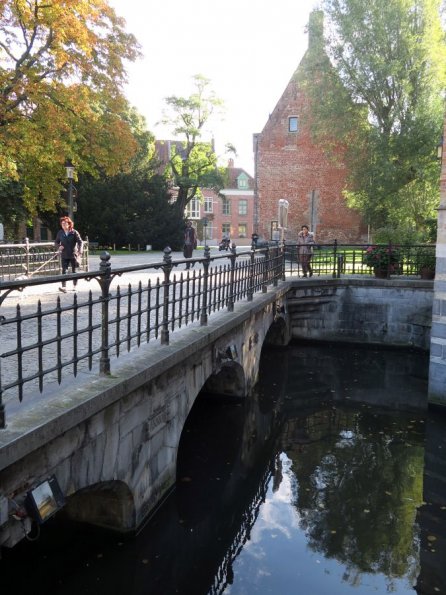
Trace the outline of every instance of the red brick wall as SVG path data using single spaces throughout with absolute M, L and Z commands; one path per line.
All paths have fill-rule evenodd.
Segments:
M 336 162 L 324 155 L 322 147 L 316 146 L 312 141 L 307 118 L 302 116 L 307 112 L 308 104 L 305 96 L 300 90 L 293 77 L 275 108 L 263 130 L 257 137 L 257 146 L 255 150 L 258 215 L 258 232 L 261 236 L 270 237 L 271 220 L 277 220 L 279 198 L 289 200 L 288 229 L 285 238 L 293 240 L 303 223 L 312 227 L 318 241 L 327 242 L 336 239 L 340 242 L 360 242 L 367 237 L 366 230 L 358 213 L 348 208 L 342 195 L 347 173 L 342 160 L 342 150 L 338 152 Z M 288 120 L 289 116 L 297 116 L 299 120 L 299 129 L 297 133 L 288 133 Z M 313 222 L 311 217 L 312 205 L 311 192 L 314 191 L 313 210 Z

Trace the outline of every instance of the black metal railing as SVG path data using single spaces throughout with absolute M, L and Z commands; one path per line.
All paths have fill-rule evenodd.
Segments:
M 14 310 L 3 308 L 0 320 L 2 352 L 0 358 L 0 428 L 5 426 L 4 397 L 16 396 L 22 402 L 25 388 L 42 392 L 44 384 L 54 381 L 60 384 L 66 371 L 75 376 L 81 371 L 91 371 L 96 365 L 100 374 L 110 374 L 110 359 L 152 340 L 159 340 L 161 344 L 168 344 L 171 332 L 193 322 L 206 325 L 210 314 L 226 308 L 230 312 L 239 300 L 252 300 L 255 293 L 266 291 L 268 285 L 276 285 L 288 274 L 296 275 L 300 273 L 299 245 L 288 243 L 237 253 L 234 247 L 228 255 L 211 257 L 209 247 L 205 248 L 204 257 L 190 260 L 203 264 L 201 269 L 179 270 L 186 260 L 172 261 L 170 248 L 165 248 L 163 262 L 112 269 L 109 253 L 102 252 L 100 270 L 66 275 L 65 281 L 85 280 L 98 282 L 82 300 L 79 295 L 58 297 L 55 303 L 42 305 L 42 299 L 27 306 L 18 303 Z M 335 243 L 314 246 L 311 264 L 315 276 L 372 275 L 375 269 L 367 263 L 368 246 L 342 245 Z M 418 275 L 426 256 L 435 256 L 435 245 L 393 246 L 389 244 L 381 247 L 391 255 L 386 275 Z M 0 306 L 10 293 L 31 286 L 60 283 L 60 277 L 33 278 L 33 276 L 0 283 Z M 132 272 L 147 279 L 110 291 L 110 284 L 114 278 Z
M 99 285 L 89 290 L 86 298 L 81 298 L 79 294 L 58 296 L 54 303 L 42 303 L 42 298 L 28 306 L 19 303 L 13 308 L 3 308 L 0 324 L 3 351 L 0 357 L 0 428 L 5 426 L 5 398 L 17 397 L 22 402 L 26 387 L 29 392 L 43 391 L 44 383 L 61 382 L 65 373 L 76 376 L 82 371 L 89 372 L 95 367 L 100 374 L 110 374 L 112 358 L 152 340 L 159 340 L 161 344 L 168 344 L 171 332 L 193 322 L 205 325 L 210 314 L 226 308 L 231 312 L 236 302 L 246 299 L 251 300 L 256 292 L 265 291 L 268 285 L 275 285 L 284 277 L 282 249 L 278 247 L 262 250 L 248 250 L 237 254 L 235 246 L 229 255 L 212 257 L 208 246 L 202 258 L 189 261 L 203 263 L 200 269 L 178 270 L 185 260 L 172 261 L 170 248 L 165 248 L 163 262 L 112 269 L 108 252 L 101 253 L 100 270 L 66 275 L 64 281 L 96 280 Z M 48 278 L 19 280 L 0 283 L 0 304 L 14 291 L 37 285 L 59 284 L 62 278 L 53 276 Z M 110 291 L 110 285 L 115 277 L 136 272 L 146 280 Z
M 350 245 L 339 244 L 335 240 L 333 243 L 321 244 L 316 244 L 312 249 L 311 265 L 314 275 L 330 275 L 338 279 L 342 275 L 375 275 L 375 268 L 386 272 L 386 276 L 419 276 L 424 263 L 428 261 L 435 261 L 436 244 L 403 245 L 389 244 Z M 285 267 L 286 274 L 301 274 L 300 249 L 298 244 L 291 242 L 287 242 L 284 247 Z M 376 253 L 374 258 L 370 256 L 371 251 Z
M 14 280 L 21 277 L 46 276 L 60 273 L 61 267 L 59 254 L 55 247 L 54 242 L 31 242 L 26 237 L 22 243 L 4 244 L 0 244 L 0 278 L 2 281 L 9 280 Z M 89 247 L 87 238 L 84 244 L 81 267 L 88 272 L 88 253 Z

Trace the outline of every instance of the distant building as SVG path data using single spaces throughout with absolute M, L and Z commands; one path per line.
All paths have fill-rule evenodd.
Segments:
M 218 244 L 222 237 L 227 236 L 237 245 L 250 245 L 253 231 L 254 211 L 254 178 L 247 173 L 244 169 L 235 167 L 233 159 L 229 159 L 227 171 L 228 181 L 227 187 L 221 190 L 219 195 L 213 189 L 201 188 L 202 198 L 194 198 L 186 205 L 185 216 L 192 220 L 194 225 L 197 229 L 199 239 L 203 242 L 206 231 L 206 241 L 211 245 Z M 166 164 L 170 158 L 171 148 L 174 144 L 177 150 L 181 150 L 181 141 L 157 140 L 156 145 L 156 153 L 161 163 Z M 202 224 L 205 217 L 208 225 Z
M 342 146 L 336 149 L 336 160 L 328 158 L 322 147 L 314 143 L 310 132 L 311 112 L 310 100 L 299 83 L 305 76 L 310 52 L 323 52 L 323 12 L 313 10 L 309 24 L 309 47 L 302 60 L 260 134 L 254 134 L 254 150 L 256 187 L 254 224 L 255 230 L 259 235 L 271 238 L 278 219 L 278 201 L 285 198 L 289 203 L 287 239 L 295 239 L 302 224 L 308 224 L 319 241 L 359 242 L 368 237 L 360 213 L 347 207 L 342 191 L 346 185 L 347 171 L 343 158 Z

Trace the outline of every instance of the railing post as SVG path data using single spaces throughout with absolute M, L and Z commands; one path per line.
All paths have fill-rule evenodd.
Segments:
M 163 288 L 163 314 L 161 334 L 161 344 L 165 345 L 169 345 L 169 330 L 168 326 L 169 300 L 170 275 L 172 268 L 172 262 L 171 249 L 168 245 L 164 250 L 164 255 L 163 260 L 164 264 L 162 268 L 164 273 Z
M 3 394 L 1 375 L 1 357 L 0 360 L 0 429 L 4 429 L 6 427 L 5 416 L 5 407 L 2 400 L 2 392 Z M 2 322 L 4 317 L 0 317 L 0 331 L 1 329 Z
M 25 239 L 25 275 L 29 277 L 30 265 L 30 260 L 29 243 L 29 239 L 27 236 Z
M 236 247 L 235 243 L 233 243 L 230 250 L 231 254 L 229 256 L 231 263 L 230 280 L 229 295 L 227 307 L 229 312 L 232 312 L 234 309 L 234 283 L 235 273 L 236 251 Z
M 107 252 L 103 252 L 100 256 L 100 276 L 98 279 L 101 289 L 101 299 L 102 303 L 101 320 L 101 346 L 100 369 L 101 376 L 110 374 L 109 340 L 109 306 L 110 296 L 109 289 L 111 282 L 111 271 L 110 254 Z
M 263 276 L 262 293 L 266 293 L 267 291 L 268 279 L 268 275 L 270 260 L 269 255 L 270 257 L 270 253 L 269 246 L 267 246 L 264 257 L 263 268 Z
M 388 245 L 389 256 L 387 265 L 386 270 L 387 268 L 387 273 L 386 278 L 389 279 L 390 277 L 390 272 L 392 256 L 392 243 L 390 239 L 389 242 L 389 247 Z
M 335 238 L 334 242 L 333 257 L 333 272 L 332 277 L 335 278 L 336 278 L 337 274 L 337 241 Z
M 248 301 L 252 301 L 253 300 L 254 290 L 254 278 L 255 256 L 255 251 L 254 242 L 251 247 L 250 261 L 249 280 L 247 295 L 247 299 Z
M 204 251 L 205 259 L 203 262 L 204 275 L 203 278 L 203 291 L 202 308 L 200 318 L 200 326 L 206 326 L 208 321 L 208 311 L 207 313 L 208 305 L 208 281 L 209 277 L 210 255 L 210 247 L 206 244 Z
M 286 280 L 285 267 L 285 240 L 283 240 L 282 243 L 281 248 L 282 256 L 281 260 L 282 266 L 281 279 L 285 281 Z

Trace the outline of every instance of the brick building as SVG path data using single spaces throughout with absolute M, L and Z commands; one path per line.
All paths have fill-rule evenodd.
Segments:
M 254 226 L 259 235 L 271 238 L 278 219 L 278 200 L 285 199 L 289 202 L 287 239 L 294 240 L 302 224 L 307 224 L 320 242 L 329 242 L 335 239 L 342 243 L 363 241 L 367 236 L 366 229 L 358 212 L 347 207 L 342 191 L 346 184 L 347 171 L 345 166 L 341 146 L 336 151 L 336 160 L 325 155 L 323 146 L 315 144 L 310 131 L 311 113 L 310 101 L 301 83 L 306 74 L 306 66 L 310 58 L 310 52 L 323 52 L 323 12 L 315 11 L 310 15 L 309 30 L 309 45 L 306 53 L 270 116 L 261 133 L 254 135 L 255 181 L 255 215 Z
M 221 191 L 219 196 L 212 189 L 202 188 L 203 200 L 193 199 L 186 208 L 186 216 L 196 222 L 199 235 L 203 236 L 202 224 L 200 222 L 205 217 L 208 221 L 206 235 L 209 245 L 218 243 L 224 235 L 228 237 L 239 246 L 250 245 L 253 231 L 254 209 L 254 179 L 244 169 L 235 167 L 232 158 L 228 164 L 228 186 Z
M 250 244 L 253 231 L 254 211 L 254 178 L 241 168 L 235 167 L 233 159 L 229 159 L 227 173 L 228 185 L 218 194 L 211 189 L 201 187 L 202 197 L 192 199 L 186 207 L 185 216 L 192 220 L 194 226 L 197 230 L 199 240 L 203 243 L 205 232 L 208 245 L 217 245 L 223 236 L 229 236 L 232 241 L 241 246 Z M 158 140 L 155 145 L 158 158 L 165 165 L 170 158 L 170 148 L 174 143 L 181 151 L 181 141 Z M 205 230 L 202 222 L 206 218 L 207 224 Z

